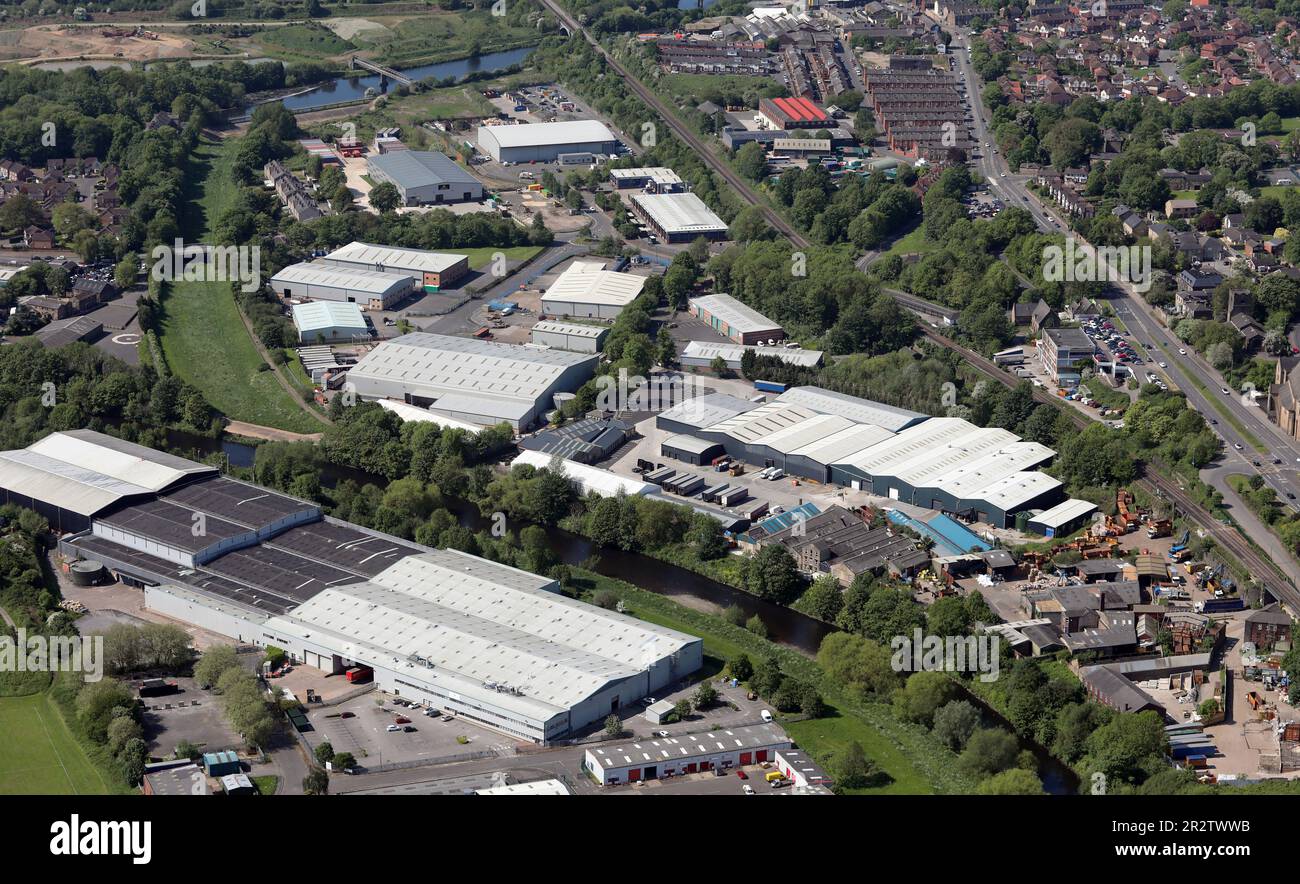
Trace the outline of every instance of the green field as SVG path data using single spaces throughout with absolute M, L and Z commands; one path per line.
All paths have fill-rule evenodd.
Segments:
M 287 54 L 320 61 L 322 56 L 337 55 L 357 48 L 354 44 L 341 38 L 322 26 L 313 24 L 296 24 L 269 29 L 258 37 L 258 42 L 271 53 L 275 54 L 276 50 L 282 50 Z
M 914 253 L 924 253 L 932 251 L 938 248 L 938 244 L 925 238 L 923 227 L 919 226 L 910 232 L 894 241 L 884 253 L 888 255 L 904 255 Z
M 304 412 L 279 384 L 271 370 L 258 370 L 265 364 L 244 325 L 228 283 L 178 281 L 163 302 L 162 349 L 173 373 L 197 388 L 215 408 L 231 419 L 302 433 L 318 432 L 322 425 Z M 207 174 L 196 182 L 184 224 L 189 242 L 205 241 L 214 221 L 232 205 L 239 191 L 230 174 L 238 139 L 230 139 L 220 144 L 206 143 L 197 151 Z
M 517 246 L 508 248 L 490 247 L 481 247 L 465 249 L 451 248 L 444 251 L 448 253 L 468 255 L 471 269 L 480 270 L 489 264 L 494 254 L 502 251 L 510 262 L 527 260 L 538 254 L 543 248 L 536 246 Z
M 512 25 L 484 10 L 469 11 L 436 11 L 398 20 L 382 20 L 393 31 L 392 36 L 374 42 L 375 61 L 398 69 L 485 54 L 518 47 L 536 45 L 539 41 L 539 33 L 534 29 L 520 25 Z
M 0 755 L 0 794 L 101 795 L 112 791 L 77 744 L 60 714 L 45 693 L 22 697 L 0 698 L 0 739 L 6 748 Z

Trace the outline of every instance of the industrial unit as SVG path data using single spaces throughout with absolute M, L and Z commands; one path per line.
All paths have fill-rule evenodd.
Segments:
M 743 354 L 747 351 L 754 351 L 757 355 L 774 357 L 787 364 L 811 368 L 821 365 L 824 358 L 824 352 L 815 350 L 791 349 L 785 347 L 749 346 L 737 344 L 694 341 L 687 342 L 679 357 L 680 364 L 684 366 L 709 367 L 715 358 L 722 357 L 730 370 L 739 370 L 742 365 Z
M 532 343 L 543 346 L 576 352 L 593 353 L 600 352 L 609 329 L 598 326 L 551 320 L 542 320 L 534 325 L 530 333 Z
M 319 259 L 316 263 L 393 274 L 403 274 L 411 276 L 417 287 L 421 287 L 427 292 L 437 292 L 456 282 L 469 272 L 468 256 L 464 255 L 379 245 L 355 241 L 333 251 Z
M 575 262 L 560 274 L 541 297 L 542 311 L 549 316 L 612 320 L 640 295 L 647 278 L 643 276 L 594 268 L 590 263 Z
M 610 179 L 618 189 L 642 188 L 651 193 L 671 193 L 685 191 L 686 187 L 681 178 L 672 169 L 664 167 L 641 167 L 643 168 L 610 169 Z
M 327 301 L 319 301 L 293 305 L 291 310 L 292 320 L 298 332 L 300 344 L 319 344 L 368 338 L 373 335 L 373 330 L 368 324 L 360 307 L 356 303 Z
M 477 142 L 480 149 L 498 162 L 522 163 L 535 162 L 554 162 L 561 154 L 574 153 L 613 154 L 618 148 L 618 139 L 605 125 L 595 120 L 530 124 L 483 126 L 478 129 Z
M 714 394 L 689 400 L 659 414 L 655 424 L 662 431 L 721 446 L 730 457 L 755 466 L 782 468 L 790 476 L 842 486 L 1008 528 L 1055 506 L 1063 498 L 1061 481 L 1034 469 L 1053 459 L 1055 451 L 999 428 L 980 428 L 959 418 L 937 418 L 815 387 L 789 388 L 774 401 L 758 404 Z M 671 455 L 666 444 L 663 454 L 688 461 L 709 450 L 694 442 L 688 444 L 674 437 Z
M 828 114 L 807 98 L 795 97 L 791 98 L 761 98 L 757 115 L 767 129 L 786 130 L 805 128 L 831 128 L 834 124 Z
M 453 550 L 435 550 L 322 516 L 316 505 L 217 474 L 216 469 L 89 431 L 53 434 L 26 449 L 0 453 L 0 487 L 7 499 L 52 515 L 64 559 L 103 562 L 125 583 L 144 588 L 146 608 L 244 643 L 282 647 L 294 661 L 338 674 L 353 666 L 369 666 L 379 687 L 538 744 L 563 738 L 689 675 L 702 664 L 701 640 L 564 597 L 556 581 Z
M 777 751 L 793 748 L 793 742 L 778 726 L 770 723 L 648 740 L 639 740 L 588 749 L 584 754 L 583 767 L 603 786 L 615 785 L 768 762 L 773 760 Z
M 722 240 L 727 238 L 728 227 L 695 193 L 678 192 L 674 193 L 640 193 L 632 195 L 631 201 L 634 214 L 662 240 L 667 243 L 692 242 L 701 237 L 710 240 Z
M 594 494 L 611 497 L 623 494 L 630 496 L 643 496 L 657 494 L 659 490 L 656 485 L 618 475 L 610 471 L 562 458 L 538 451 L 523 450 L 511 465 L 527 465 L 539 469 L 551 469 L 557 465 L 562 470 L 565 476 L 577 484 L 581 495 Z
M 737 344 L 754 345 L 769 341 L 774 343 L 785 339 L 786 333 L 781 326 L 747 305 L 727 294 L 715 294 L 689 299 L 688 312 Z
M 370 156 L 367 160 L 367 171 L 376 183 L 391 182 L 397 189 L 405 206 L 429 205 L 479 201 L 483 199 L 484 189 L 481 183 L 453 160 L 439 152 L 407 150 Z
M 599 356 L 418 332 L 381 343 L 352 367 L 347 376 L 357 395 L 370 399 L 395 399 L 467 422 L 486 426 L 504 422 L 517 431 L 529 429 L 555 407 L 555 394 L 574 391 L 593 375 Z
M 411 294 L 414 288 L 413 280 L 409 275 L 335 266 L 316 263 L 297 263 L 284 268 L 271 278 L 270 285 L 277 295 L 286 299 L 294 298 L 359 303 L 372 310 L 386 309 Z

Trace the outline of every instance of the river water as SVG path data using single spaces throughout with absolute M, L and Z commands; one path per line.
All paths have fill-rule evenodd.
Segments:
M 522 63 L 533 51 L 533 46 L 513 49 L 407 69 L 399 71 L 417 81 L 432 77 L 440 80 L 451 77 L 458 79 L 474 73 L 500 71 Z M 306 111 L 343 102 L 365 99 L 367 88 L 383 91 L 380 74 L 370 74 L 356 77 L 341 77 L 301 93 L 281 99 L 286 108 L 293 111 Z M 251 104 L 244 112 L 252 112 Z
M 746 619 L 757 614 L 767 627 L 770 639 L 813 657 L 826 636 L 839 630 L 832 626 L 787 607 L 773 604 L 694 572 L 633 552 L 598 547 L 587 538 L 562 529 L 543 526 L 550 540 L 552 552 L 565 564 L 578 566 L 597 556 L 596 572 L 673 599 L 686 606 L 720 611 L 733 605 L 739 607 Z M 206 455 L 221 451 L 232 466 L 253 467 L 256 447 L 228 439 L 218 441 L 176 432 L 169 435 L 172 446 Z M 1019 737 L 1022 749 L 1029 749 L 1037 758 L 1045 789 L 1053 794 L 1075 794 L 1079 784 L 1076 774 L 1036 743 Z M 452 499 L 446 504 L 462 525 L 476 532 L 490 528 L 490 523 L 470 501 Z M 345 479 L 384 487 L 385 478 L 327 464 L 321 476 L 321 483 L 330 487 Z M 987 715 L 1012 732 L 1010 724 L 975 695 L 967 698 Z

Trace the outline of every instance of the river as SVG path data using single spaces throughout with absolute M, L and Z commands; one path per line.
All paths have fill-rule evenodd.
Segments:
M 418 81 L 429 78 L 441 80 L 449 77 L 458 79 L 474 73 L 500 71 L 522 63 L 533 51 L 535 47 L 523 47 L 407 69 L 399 72 Z M 282 99 L 284 106 L 293 111 L 307 111 L 344 102 L 365 99 L 367 89 L 374 88 L 378 93 L 383 91 L 380 74 L 369 74 L 364 76 L 342 77 L 308 90 Z M 251 113 L 254 104 L 244 108 L 244 113 Z
M 815 656 L 823 639 L 837 628 L 787 607 L 777 605 L 675 565 L 632 552 L 598 547 L 587 538 L 557 527 L 545 528 L 554 554 L 564 563 L 577 567 L 597 557 L 596 572 L 673 599 L 686 606 L 718 611 L 734 605 L 740 608 L 746 619 L 757 614 L 767 627 L 770 639 L 810 656 Z M 232 466 L 253 467 L 256 447 L 229 439 L 215 440 L 174 432 L 168 435 L 173 446 L 205 455 L 221 451 Z M 1079 783 L 1077 775 L 1042 747 L 1017 735 L 1022 748 L 1035 754 L 1045 789 L 1052 794 L 1076 794 Z M 453 499 L 446 505 L 464 527 L 476 532 L 490 528 L 490 520 L 480 514 L 476 505 L 467 500 Z M 384 487 L 385 478 L 327 464 L 320 479 L 328 488 L 345 479 Z M 988 716 L 1014 733 L 1009 723 L 978 697 L 967 692 L 967 698 Z

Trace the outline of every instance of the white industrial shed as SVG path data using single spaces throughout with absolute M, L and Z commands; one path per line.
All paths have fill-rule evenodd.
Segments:
M 646 277 L 625 273 L 590 268 L 586 265 L 575 262 L 551 284 L 541 298 L 543 312 L 550 316 L 613 320 L 639 296 L 646 282 Z
M 0 501 L 31 508 L 47 518 L 55 531 L 79 531 L 88 527 L 93 516 L 116 504 L 150 495 L 201 475 L 216 475 L 217 469 L 87 429 L 52 433 L 25 449 L 0 452 Z
M 388 273 L 316 263 L 299 263 L 285 267 L 269 280 L 272 288 L 279 297 L 359 303 L 372 310 L 386 309 L 414 291 L 414 280 L 408 274 Z
M 634 213 L 656 233 L 665 243 L 691 242 L 700 237 L 711 240 L 726 239 L 729 226 L 695 194 L 688 192 L 675 193 L 634 194 L 631 199 Z
M 657 494 L 660 489 L 654 484 L 621 476 L 610 471 L 562 458 L 559 464 L 565 476 L 577 484 L 582 495 L 593 493 L 611 497 L 623 494 L 630 496 L 645 496 Z M 544 452 L 524 449 L 511 465 L 529 465 L 539 469 L 551 469 L 554 457 Z
M 379 245 L 355 241 L 324 255 L 315 263 L 392 274 L 408 274 L 418 286 L 427 291 L 439 291 L 464 276 L 470 269 L 467 255 Z
M 788 389 L 778 397 L 777 401 L 799 405 L 824 414 L 836 414 L 860 423 L 872 424 L 896 432 L 921 422 L 929 417 L 925 414 L 813 386 L 803 386 Z
M 774 357 L 787 364 L 811 368 L 819 366 L 823 362 L 824 351 L 799 349 L 788 349 L 782 346 L 765 346 L 743 345 L 732 343 L 713 343 L 693 340 L 687 343 L 679 355 L 679 361 L 683 366 L 709 367 L 714 359 L 720 357 L 725 361 L 729 369 L 737 370 L 741 368 L 743 356 L 746 351 L 755 351 L 758 355 Z
M 617 148 L 617 137 L 603 124 L 593 119 L 563 122 L 509 125 L 483 126 L 478 129 L 477 140 L 480 149 L 499 162 L 553 162 L 560 154 L 579 153 L 612 154 Z
M 785 331 L 780 325 L 737 299 L 724 293 L 688 299 L 688 312 L 737 344 L 748 345 L 758 345 L 765 341 L 775 342 L 785 339 Z
M 541 743 L 562 738 L 697 670 L 702 663 L 702 640 L 562 596 L 556 581 L 453 550 L 435 550 L 402 559 L 368 581 L 327 588 L 287 614 L 271 618 L 264 626 L 279 646 L 303 655 L 336 656 L 372 667 L 379 688 L 445 709 L 521 738 Z
M 609 330 L 600 326 L 550 320 L 542 320 L 534 325 L 530 333 L 532 343 L 539 345 L 577 352 L 592 353 L 600 352 Z
M 406 421 L 426 422 L 433 423 L 445 429 L 461 429 L 476 434 L 484 428 L 480 425 L 458 420 L 432 412 L 427 409 L 390 399 L 380 399 L 376 402 L 383 408 L 396 414 Z
M 554 406 L 555 393 L 574 391 L 593 375 L 599 356 L 426 333 L 411 333 L 380 344 L 349 370 L 348 381 L 359 396 L 371 399 L 397 399 L 453 418 L 484 426 L 505 422 L 517 431 L 532 427 Z
M 356 303 L 328 301 L 314 301 L 293 305 L 291 312 L 294 324 L 298 331 L 300 343 L 307 344 L 331 343 L 371 337 L 372 331 L 360 307 Z

